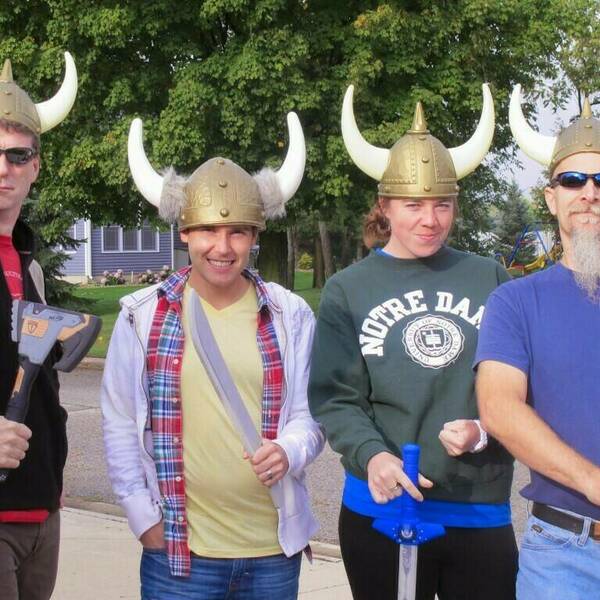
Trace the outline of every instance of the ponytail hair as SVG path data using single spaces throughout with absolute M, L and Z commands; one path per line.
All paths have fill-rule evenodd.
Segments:
M 377 198 L 369 213 L 366 216 L 363 223 L 363 241 L 366 247 L 370 249 L 377 247 L 385 246 L 389 240 L 391 235 L 390 224 L 381 207 L 381 202 L 387 202 L 387 198 Z

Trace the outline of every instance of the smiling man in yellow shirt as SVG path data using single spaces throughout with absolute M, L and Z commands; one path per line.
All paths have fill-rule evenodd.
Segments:
M 304 301 L 275 283 L 264 283 L 257 273 L 247 268 L 250 253 L 267 218 L 283 215 L 285 202 L 294 194 L 301 181 L 305 159 L 304 137 L 297 116 L 289 114 L 290 150 L 279 172 L 265 169 L 253 177 L 232 161 L 218 157 L 205 162 L 188 178 L 179 177 L 171 170 L 163 177 L 154 172 L 143 153 L 141 122 L 133 122 L 129 146 L 130 167 L 137 187 L 167 221 L 177 221 L 182 240 L 188 244 L 191 266 L 174 273 L 165 282 L 122 299 L 123 309 L 114 329 L 106 362 L 102 399 L 106 453 L 113 487 L 144 550 L 141 565 L 142 599 L 159 600 L 180 598 L 250 600 L 292 600 L 297 597 L 301 552 L 317 529 L 304 483 L 304 469 L 322 449 L 325 438 L 308 411 L 306 389 L 315 317 Z M 227 415 L 192 341 L 186 307 L 197 296 L 245 409 L 264 441 L 251 458 L 244 455 L 240 434 Z M 283 500 L 276 509 L 268 489 L 277 484 Z

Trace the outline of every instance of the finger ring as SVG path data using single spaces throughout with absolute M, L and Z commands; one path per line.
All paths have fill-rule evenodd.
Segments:
M 269 470 L 268 468 L 267 473 L 267 479 L 271 479 L 273 476 L 273 474 L 270 468 Z
M 389 488 L 389 491 L 397 491 L 401 486 L 399 482 L 396 482 L 396 483 L 393 487 Z

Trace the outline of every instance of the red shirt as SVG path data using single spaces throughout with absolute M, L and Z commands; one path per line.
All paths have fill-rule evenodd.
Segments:
M 19 255 L 14 247 L 11 236 L 6 236 L 0 235 L 0 263 L 2 267 L 9 291 L 13 299 L 23 299 L 23 279 L 21 269 L 21 263 Z

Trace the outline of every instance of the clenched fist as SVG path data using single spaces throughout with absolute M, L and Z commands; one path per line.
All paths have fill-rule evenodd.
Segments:
M 14 469 L 18 467 L 25 454 L 29 447 L 28 441 L 32 434 L 31 430 L 23 424 L 7 420 L 4 416 L 0 416 L 0 468 L 5 468 Z

